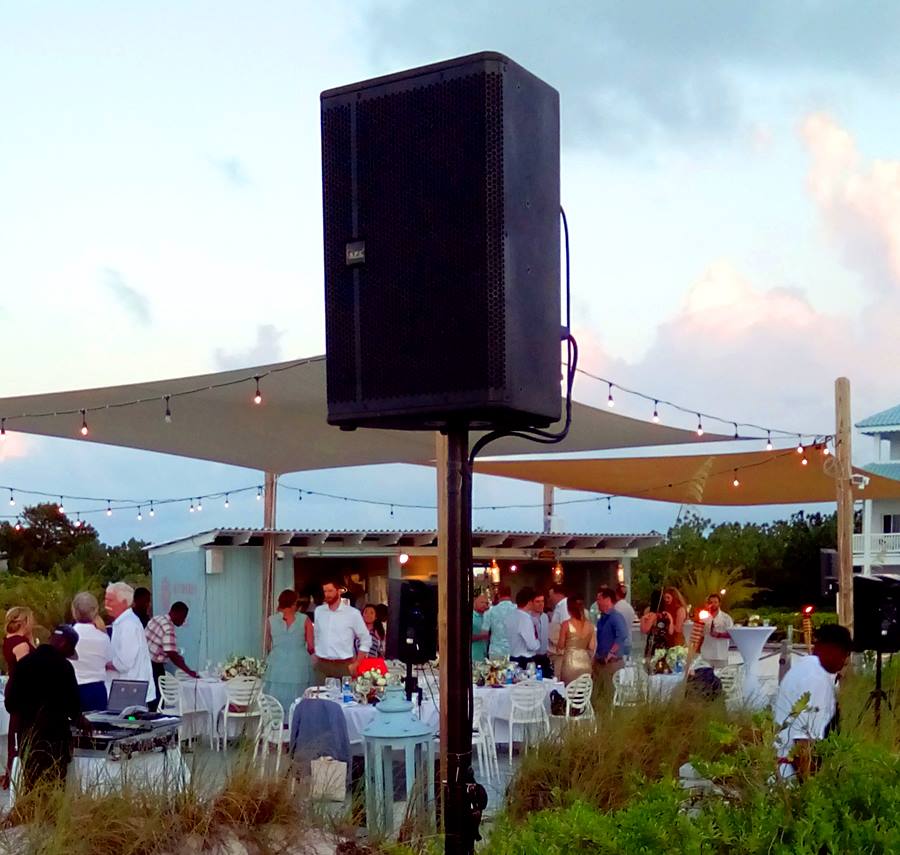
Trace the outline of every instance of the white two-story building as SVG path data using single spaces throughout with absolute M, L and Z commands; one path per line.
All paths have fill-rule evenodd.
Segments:
M 853 563 L 864 573 L 900 573 L 900 500 L 865 499 L 863 505 L 861 533 L 853 535 Z M 867 470 L 886 478 L 900 481 L 900 404 L 862 420 L 855 426 L 861 433 L 873 437 L 875 444 L 875 461 L 865 466 Z

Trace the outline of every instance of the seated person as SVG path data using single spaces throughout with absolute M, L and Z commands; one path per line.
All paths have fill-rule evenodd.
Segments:
M 849 630 L 836 624 L 825 624 L 818 629 L 812 653 L 792 666 L 781 683 L 773 707 L 775 723 L 781 729 L 776 738 L 780 774 L 784 777 L 799 775 L 801 779 L 815 771 L 814 743 L 826 737 L 836 724 L 837 708 L 835 677 L 847 663 L 851 649 L 851 638 Z M 801 711 L 795 713 L 794 708 L 808 694 L 808 699 Z

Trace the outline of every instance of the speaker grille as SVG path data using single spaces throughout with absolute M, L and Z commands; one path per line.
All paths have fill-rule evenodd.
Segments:
M 378 401 L 503 388 L 505 384 L 504 293 L 503 114 L 501 74 L 484 72 L 373 97 L 363 97 L 356 103 L 357 237 L 366 242 L 366 263 L 359 267 L 359 312 L 368 328 L 360 340 L 361 398 Z M 350 329 L 342 325 L 329 340 L 329 351 L 351 349 Z M 338 400 L 357 391 L 330 384 L 329 395 Z M 344 246 L 325 250 L 342 253 Z
M 333 308 L 326 313 L 326 336 L 329 344 L 327 370 L 328 394 L 336 400 L 353 400 L 356 396 L 355 378 L 356 374 L 354 339 L 355 335 L 355 300 L 352 270 L 345 263 L 345 246 L 347 238 L 353 232 L 352 209 L 352 173 L 350 168 L 352 147 L 350 106 L 341 105 L 322 112 L 323 185 L 328 189 L 324 196 L 324 255 L 326 300 Z

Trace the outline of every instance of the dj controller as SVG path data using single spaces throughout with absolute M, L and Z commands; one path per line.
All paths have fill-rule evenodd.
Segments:
M 93 729 L 90 734 L 73 727 L 73 744 L 76 754 L 92 754 L 103 753 L 110 759 L 116 760 L 130 757 L 135 754 L 167 750 L 179 744 L 178 730 L 182 720 L 178 717 L 152 713 L 144 713 L 124 718 L 100 713 L 87 715 Z

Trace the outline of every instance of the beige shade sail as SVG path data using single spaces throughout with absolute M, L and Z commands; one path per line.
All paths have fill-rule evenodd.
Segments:
M 433 433 L 375 430 L 345 432 L 328 425 L 324 355 L 305 359 L 197 376 L 116 386 L 0 399 L 0 415 L 7 430 L 153 451 L 241 466 L 278 474 L 337 467 L 390 463 L 429 464 L 434 458 Z M 510 437 L 489 446 L 493 456 L 587 451 L 727 440 L 721 435 L 696 436 L 694 432 L 646 422 L 578 403 L 574 405 L 574 422 L 568 438 L 559 445 L 543 446 Z M 260 377 L 261 404 L 254 404 L 255 377 Z M 83 409 L 88 427 L 87 436 L 80 436 Z M 165 420 L 166 395 L 171 413 L 171 423 Z
M 547 459 L 520 461 L 488 461 L 476 463 L 476 472 L 552 485 L 560 488 L 686 504 L 733 506 L 835 502 L 834 457 L 823 453 L 823 446 L 809 446 L 802 456 L 796 449 L 684 456 L 598 459 Z M 854 473 L 867 480 L 866 487 L 853 486 L 854 499 L 900 499 L 900 482 L 854 467 Z

